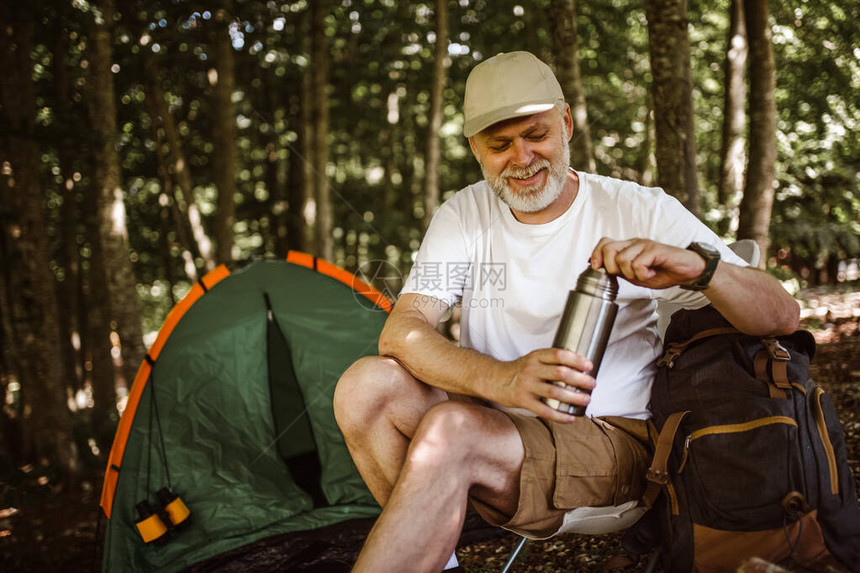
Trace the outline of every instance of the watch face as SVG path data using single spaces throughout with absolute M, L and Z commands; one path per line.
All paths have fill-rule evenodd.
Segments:
M 690 245 L 696 250 L 703 255 L 709 258 L 720 258 L 720 254 L 718 250 L 710 244 L 702 242 L 695 242 Z

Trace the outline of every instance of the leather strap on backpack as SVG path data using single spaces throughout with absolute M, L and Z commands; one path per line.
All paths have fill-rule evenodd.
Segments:
M 787 375 L 787 364 L 791 359 L 790 354 L 775 337 L 761 337 L 764 348 L 754 355 L 754 372 L 756 378 L 767 385 L 770 397 L 778 399 L 786 399 L 787 395 L 785 391 L 792 388 Z M 709 337 L 727 334 L 744 334 L 732 327 L 720 327 L 704 330 L 684 341 L 669 343 L 664 350 L 663 354 L 656 363 L 657 367 L 664 367 L 673 368 L 676 361 L 691 344 Z
M 648 482 L 645 492 L 641 498 L 646 507 L 651 508 L 654 502 L 660 493 L 661 487 L 669 484 L 669 475 L 667 466 L 675 436 L 681 422 L 690 411 L 672 413 L 666 420 L 658 436 L 651 465 L 646 475 Z
M 676 359 L 686 350 L 688 346 L 700 340 L 713 336 L 727 334 L 740 334 L 740 331 L 731 327 L 721 327 L 701 331 L 692 337 L 682 342 L 674 342 L 667 345 L 664 351 L 664 353 L 656 363 L 658 367 L 666 366 L 672 368 Z
M 757 352 L 754 358 L 754 365 L 755 375 L 757 379 L 767 384 L 772 398 L 787 398 L 785 391 L 791 388 L 787 373 L 787 364 L 791 359 L 790 353 L 774 338 L 761 338 L 764 349 Z M 767 372 L 770 365 L 770 373 Z

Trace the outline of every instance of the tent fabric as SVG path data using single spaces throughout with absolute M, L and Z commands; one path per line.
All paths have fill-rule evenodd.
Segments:
M 224 265 L 220 265 L 193 285 L 188 294 L 169 313 L 157 337 L 137 371 L 127 402 L 126 408 L 119 422 L 109 458 L 100 504 L 108 518 L 110 518 L 117 479 L 130 429 L 140 397 L 151 371 L 152 365 L 157 358 L 166 341 L 178 322 L 197 299 L 230 273 Z
M 376 353 L 378 337 L 391 303 L 347 272 L 303 254 L 292 254 L 294 262 L 260 261 L 231 273 L 223 266 L 208 274 L 170 314 L 135 380 L 109 460 L 101 504 L 108 518 L 103 571 L 175 571 L 272 535 L 314 529 L 345 520 L 377 516 L 379 509 L 356 471 L 334 419 L 332 404 L 333 389 L 342 372 L 359 357 Z M 183 499 L 191 512 L 190 519 L 161 546 L 143 543 L 136 529 L 137 505 L 142 500 L 155 501 L 155 492 L 166 486 Z M 300 465 L 291 465 L 284 455 L 314 453 L 320 469 L 318 500 L 297 484 L 307 481 Z M 276 415 L 285 403 L 292 408 L 289 416 Z M 304 443 L 284 444 L 285 437 Z
M 360 280 L 356 276 L 341 268 L 309 254 L 291 250 L 287 257 L 287 261 L 304 266 L 315 269 L 344 283 L 350 286 L 357 292 L 385 311 L 389 313 L 393 305 L 384 295 L 371 286 Z

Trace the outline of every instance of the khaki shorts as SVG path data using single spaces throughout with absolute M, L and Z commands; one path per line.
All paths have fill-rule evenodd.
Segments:
M 590 418 L 580 417 L 568 425 L 548 422 L 539 418 L 506 413 L 517 426 L 526 450 L 521 473 L 518 509 L 513 517 L 509 517 L 479 500 L 471 499 L 472 507 L 489 523 L 536 538 L 552 536 L 561 527 L 565 512 L 579 507 L 618 505 L 641 497 L 645 488 L 645 475 L 649 466 L 651 455 L 646 421 L 619 417 Z

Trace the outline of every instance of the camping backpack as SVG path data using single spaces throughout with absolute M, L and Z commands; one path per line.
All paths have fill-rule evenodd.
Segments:
M 651 518 L 657 520 L 666 572 L 702 572 L 735 571 L 740 563 L 753 556 L 803 571 L 843 570 L 860 571 L 860 512 L 841 427 L 830 397 L 808 377 L 808 367 L 815 348 L 814 339 L 806 330 L 778 338 L 760 338 L 739 333 L 711 306 L 693 311 L 681 310 L 673 315 L 652 391 L 651 405 L 656 443 L 645 502 L 654 505 Z

